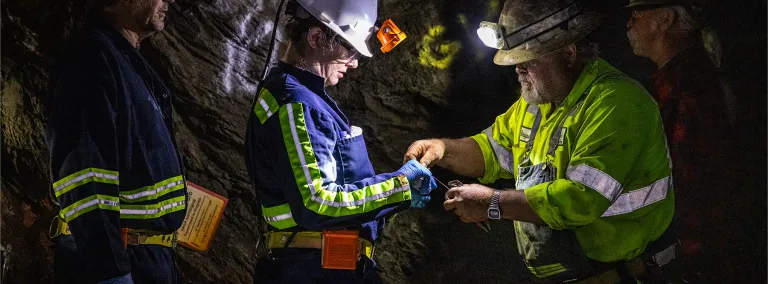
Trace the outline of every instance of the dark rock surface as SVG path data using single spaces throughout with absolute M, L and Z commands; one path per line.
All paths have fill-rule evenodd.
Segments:
M 178 262 L 184 283 L 250 283 L 260 231 L 254 213 L 256 202 L 246 174 L 242 156 L 245 124 L 267 51 L 277 1 L 180 0 L 172 4 L 165 30 L 144 42 L 141 50 L 174 92 L 177 132 L 190 180 L 230 199 L 212 248 L 204 254 L 179 248 Z M 408 39 L 388 54 L 375 53 L 375 58 L 367 59 L 330 91 L 354 124 L 363 127 L 371 158 L 378 171 L 396 170 L 407 147 L 415 139 L 434 137 L 459 137 L 473 134 L 485 128 L 517 98 L 515 69 L 492 65 L 493 50 L 483 47 L 474 32 L 480 20 L 496 20 L 502 1 L 381 0 L 380 19 L 392 18 L 408 35 Z M 2 192 L 2 245 L 12 246 L 9 283 L 50 283 L 52 276 L 52 244 L 45 234 L 57 208 L 48 198 L 48 156 L 44 138 L 45 106 L 43 102 L 50 62 L 66 37 L 81 24 L 88 8 L 85 0 L 2 0 Z M 437 192 L 428 209 L 401 213 L 390 222 L 376 254 L 384 280 L 389 283 L 517 283 L 526 274 L 514 245 L 511 222 L 496 222 L 488 235 L 471 224 L 465 224 L 442 210 L 442 192 Z M 745 190 L 754 202 L 755 230 L 758 252 L 765 251 L 765 98 L 765 1 L 742 1 L 729 3 L 714 2 L 712 26 L 721 33 L 725 45 L 723 69 L 743 107 L 743 114 L 755 123 L 747 126 L 744 139 L 754 140 L 754 161 L 744 161 L 760 176 L 754 187 Z M 653 67 L 647 62 L 632 55 L 624 35 L 625 16 L 612 10 L 623 3 L 598 1 L 607 17 L 595 37 L 601 43 L 604 58 L 635 78 L 646 78 Z M 456 177 L 436 169 L 436 176 L 445 182 Z M 756 275 L 765 274 L 765 257 L 761 258 Z

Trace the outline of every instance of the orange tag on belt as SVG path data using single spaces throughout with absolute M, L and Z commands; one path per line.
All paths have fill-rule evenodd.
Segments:
M 126 228 L 121 228 L 121 238 L 123 242 L 124 246 L 124 248 L 127 248 L 128 236 L 128 229 Z
M 359 258 L 359 231 L 355 230 L 327 230 L 323 232 L 322 247 L 322 267 L 328 269 L 332 269 L 355 270 L 357 262 Z

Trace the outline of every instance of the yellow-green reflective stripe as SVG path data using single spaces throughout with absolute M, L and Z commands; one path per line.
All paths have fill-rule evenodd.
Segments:
M 411 196 L 410 189 L 404 178 L 396 177 L 350 192 L 324 190 L 322 186 L 323 181 L 319 169 L 318 162 L 313 151 L 305 122 L 304 110 L 301 103 L 283 105 L 280 109 L 280 119 L 283 136 L 298 187 L 302 195 L 304 205 L 311 210 L 319 214 L 333 217 L 344 216 L 368 212 L 385 205 L 410 200 Z
M 148 205 L 128 205 L 122 204 L 120 207 L 120 219 L 150 219 L 157 218 L 164 215 L 184 209 L 186 205 L 185 196 L 178 197 L 163 201 L 156 204 Z
M 119 182 L 119 176 L 117 171 L 112 171 L 96 168 L 88 168 L 70 175 L 54 183 L 53 186 L 55 192 L 55 196 L 58 197 L 71 190 L 79 186 L 93 181 L 98 182 L 117 185 Z
M 61 210 L 60 216 L 63 217 L 66 222 L 69 222 L 83 214 L 84 214 L 98 208 L 106 210 L 120 211 L 119 202 L 118 197 L 96 194 L 80 200 L 72 204 Z
M 278 205 L 280 206 L 270 207 L 262 207 L 262 211 L 265 219 L 269 224 L 279 229 L 283 229 L 292 227 L 297 225 L 294 220 L 288 204 Z
M 135 190 L 120 192 L 120 200 L 126 202 L 136 202 L 154 199 L 171 192 L 184 188 L 183 180 L 183 176 L 177 176 L 165 180 L 150 186 L 143 187 Z
M 555 263 L 557 264 L 546 265 L 537 267 L 534 267 L 528 266 L 528 268 L 536 277 L 543 278 L 547 277 L 567 271 L 569 269 L 565 268 L 562 264 L 559 263 Z
M 274 98 L 270 91 L 265 88 L 263 88 L 259 95 L 259 97 L 254 107 L 254 111 L 257 116 L 262 124 L 278 110 L 279 106 L 277 102 Z

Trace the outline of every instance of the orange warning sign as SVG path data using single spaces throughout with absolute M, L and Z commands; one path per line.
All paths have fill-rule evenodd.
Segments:
M 200 252 L 207 251 L 210 247 L 221 218 L 228 201 L 228 199 L 222 196 L 201 187 L 191 182 L 187 182 L 188 197 L 185 218 L 181 228 L 177 231 L 178 239 L 178 243 L 183 246 Z

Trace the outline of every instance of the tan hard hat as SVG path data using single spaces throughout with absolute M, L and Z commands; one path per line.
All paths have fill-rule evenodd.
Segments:
M 594 13 L 581 13 L 570 19 L 560 19 L 562 23 L 552 29 L 509 50 L 500 49 L 494 57 L 494 63 L 500 65 L 514 65 L 532 60 L 548 54 L 577 41 L 591 32 L 599 25 L 599 16 Z M 514 33 L 540 21 L 572 5 L 574 0 L 506 0 L 498 24 L 508 33 Z

